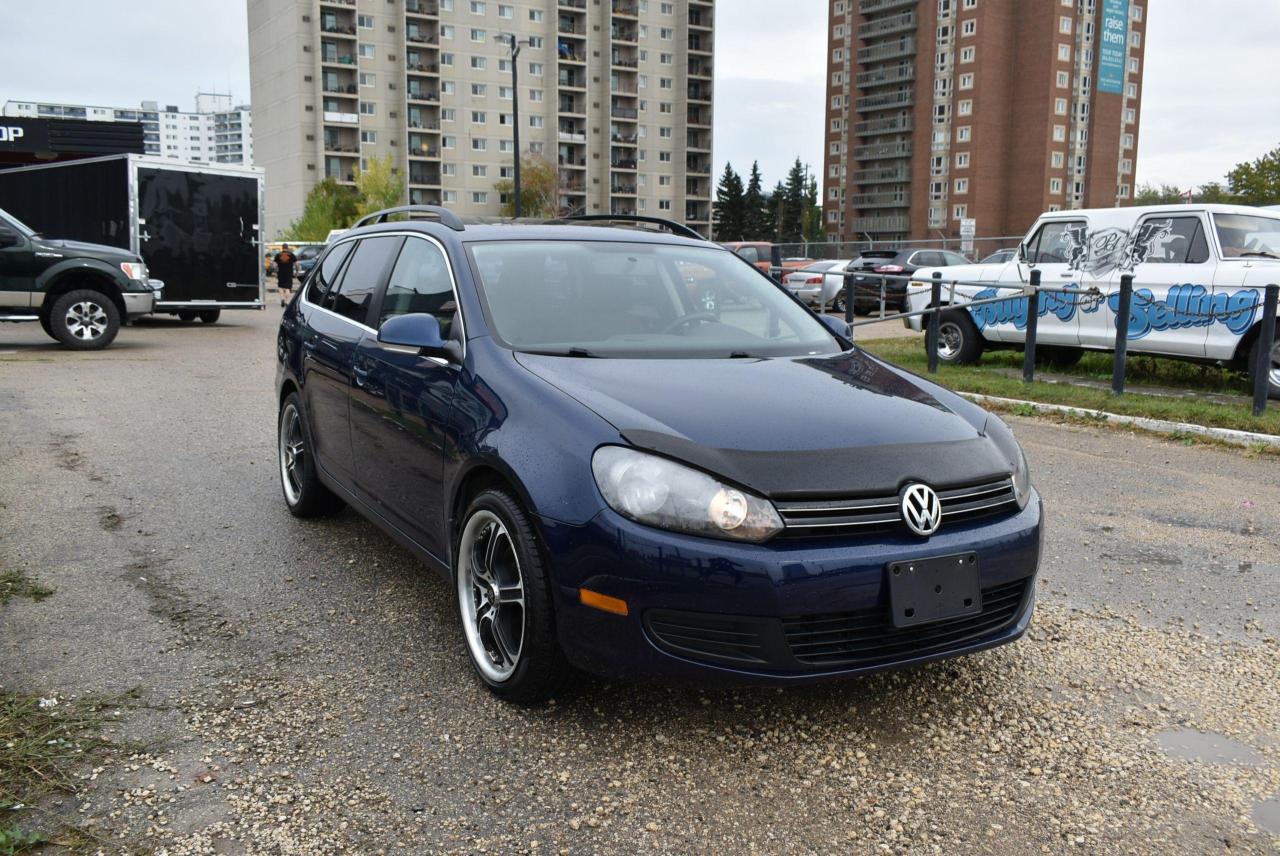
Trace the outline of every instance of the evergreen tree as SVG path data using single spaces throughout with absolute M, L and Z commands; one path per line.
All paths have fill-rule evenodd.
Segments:
M 741 176 L 736 173 L 730 164 L 726 163 L 725 170 L 717 189 L 713 210 L 716 239 L 720 241 L 736 241 L 743 240 L 747 223 L 746 197 Z
M 800 243 L 804 238 L 804 230 L 806 218 L 805 198 L 808 184 L 804 166 L 798 157 L 788 173 L 785 185 L 782 189 L 783 200 L 780 206 L 779 235 L 778 240 L 782 243 Z
M 810 175 L 805 197 L 805 214 L 804 237 L 807 242 L 818 242 L 823 240 L 822 209 L 820 203 L 818 187 L 816 175 Z
M 786 186 L 779 180 L 769 198 L 771 214 L 770 232 L 768 240 L 779 243 L 786 242 L 784 223 L 786 216 Z
M 753 162 L 747 187 L 744 196 L 744 218 L 743 239 L 748 240 L 772 240 L 774 234 L 773 215 L 767 198 L 763 190 L 763 180 L 757 162 Z

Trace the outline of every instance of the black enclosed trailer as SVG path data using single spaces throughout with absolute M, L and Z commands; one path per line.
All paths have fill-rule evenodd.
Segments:
M 264 305 L 264 270 L 259 226 L 263 221 L 262 170 L 251 167 L 185 164 L 157 157 L 123 155 L 0 170 L 0 206 L 39 232 L 65 238 L 121 247 L 141 255 L 152 278 L 164 281 L 163 297 L 155 311 L 215 321 L 221 309 L 261 309 Z

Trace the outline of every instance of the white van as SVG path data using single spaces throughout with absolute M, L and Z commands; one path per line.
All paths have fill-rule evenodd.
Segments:
M 1043 349 L 1051 364 L 1066 366 L 1078 361 L 1084 349 L 1114 350 L 1121 275 L 1128 273 L 1135 277 L 1127 350 L 1252 369 L 1263 310 L 1264 286 L 1280 281 L 1280 211 L 1233 205 L 1205 204 L 1060 211 L 1043 214 L 1028 233 L 1014 259 L 1002 264 L 942 268 L 944 306 L 1009 295 L 1008 299 L 940 314 L 938 353 L 943 362 L 972 363 L 989 347 L 1018 347 L 1024 342 L 1028 299 L 1016 291 L 973 285 L 950 286 L 951 279 L 1008 284 L 1027 283 L 1032 267 L 1041 270 L 1041 283 L 1083 292 L 1078 296 L 1047 292 L 1040 295 L 1037 328 L 1037 351 Z M 918 269 L 908 290 L 909 312 L 929 307 L 933 269 Z M 1271 398 L 1280 398 L 1280 334 L 1271 353 L 1269 380 Z M 927 321 L 920 316 L 903 319 L 911 329 L 920 330 Z

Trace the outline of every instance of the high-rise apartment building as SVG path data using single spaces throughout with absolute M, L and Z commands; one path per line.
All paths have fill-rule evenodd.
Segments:
M 257 164 L 266 170 L 267 235 L 276 235 L 302 212 L 307 192 L 324 176 L 351 185 L 360 164 L 390 155 L 413 203 L 445 204 L 464 215 L 499 215 L 504 200 L 494 185 L 511 176 L 514 159 L 512 61 L 506 33 L 523 42 L 517 61 L 520 144 L 524 153 L 542 157 L 556 172 L 559 208 L 565 213 L 633 213 L 673 218 L 708 233 L 711 210 L 713 0 L 248 0 Z
M 253 164 L 251 111 L 249 105 L 235 105 L 230 95 L 197 93 L 195 111 L 182 111 L 175 105 L 167 105 L 162 110 L 156 101 L 142 101 L 139 107 L 118 108 L 74 104 L 11 100 L 4 104 L 3 115 L 30 118 L 62 118 L 109 122 L 137 122 L 143 125 L 145 154 L 190 163 Z
M 978 236 L 1019 235 L 1045 210 L 1122 205 L 1133 196 L 1144 51 L 1147 0 L 830 0 L 829 12 L 824 217 L 827 235 L 839 240 L 958 237 L 962 220 L 973 219 Z

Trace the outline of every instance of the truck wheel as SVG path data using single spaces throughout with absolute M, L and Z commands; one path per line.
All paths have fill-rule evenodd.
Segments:
M 1082 348 L 1066 346 L 1039 346 L 1036 352 L 1036 362 L 1056 370 L 1067 370 L 1078 364 L 1083 356 L 1084 352 Z
M 1277 324 L 1276 334 L 1269 359 L 1262 369 L 1267 372 L 1268 396 L 1272 399 L 1280 399 L 1280 324 Z M 1259 336 L 1251 347 L 1249 364 L 1251 381 L 1256 382 L 1263 337 Z
M 180 321 L 187 322 L 191 322 L 195 320 L 198 314 L 195 311 L 184 310 L 176 313 Z
M 980 332 L 967 312 L 962 310 L 945 310 L 940 313 L 937 350 L 939 359 L 942 363 L 962 365 L 978 363 L 984 350 L 985 343 Z
M 117 336 L 121 323 L 119 310 L 110 298 L 98 291 L 87 289 L 76 289 L 61 296 L 56 300 L 49 314 L 49 323 L 51 335 L 66 347 L 78 350 L 90 350 L 103 348 L 110 344 Z
M 211 310 L 202 310 L 197 314 L 201 322 L 207 324 L 214 324 L 220 319 L 220 310 L 216 309 Z

